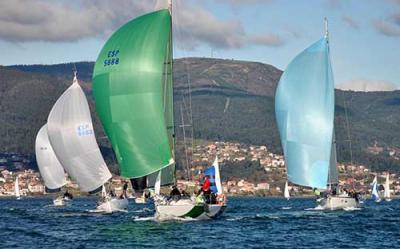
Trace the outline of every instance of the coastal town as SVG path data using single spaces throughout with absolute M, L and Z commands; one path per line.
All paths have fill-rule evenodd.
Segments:
M 222 173 L 222 183 L 225 194 L 232 195 L 283 196 L 283 188 L 287 179 L 284 156 L 270 152 L 266 146 L 247 145 L 242 143 L 222 142 L 203 142 L 193 147 L 192 159 L 190 164 L 177 170 L 177 188 L 194 191 L 201 184 L 202 178 L 201 173 L 214 161 L 216 154 Z M 0 154 L 0 196 L 7 196 L 14 195 L 16 178 L 18 177 L 21 195 L 41 195 L 46 193 L 39 171 L 31 169 L 33 158 L 24 155 L 10 154 Z M 378 175 L 378 181 L 382 184 L 388 172 L 372 172 L 366 165 L 339 164 L 340 186 L 349 189 L 355 189 L 366 194 L 370 194 L 370 185 L 374 176 Z M 312 189 L 291 184 L 289 193 L 293 196 L 303 196 L 312 195 Z M 395 195 L 400 194 L 400 178 L 398 174 L 390 173 L 391 191 Z M 125 179 L 115 174 L 110 182 L 116 192 L 120 191 Z M 67 177 L 66 187 L 79 195 L 78 185 Z

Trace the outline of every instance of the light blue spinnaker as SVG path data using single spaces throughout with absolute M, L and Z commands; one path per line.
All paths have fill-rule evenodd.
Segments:
M 329 167 L 331 158 L 332 137 L 334 125 L 334 82 L 330 59 L 328 39 L 323 38 L 312 45 L 297 56 L 288 66 L 281 78 L 276 92 L 275 107 L 276 116 L 287 167 L 288 180 L 295 184 L 322 189 L 327 189 Z

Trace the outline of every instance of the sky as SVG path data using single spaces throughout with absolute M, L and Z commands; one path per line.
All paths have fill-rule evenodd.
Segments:
M 336 87 L 340 88 L 364 91 L 389 90 L 400 89 L 400 0 L 173 0 L 174 58 L 189 57 L 210 57 L 263 62 L 283 70 L 295 56 L 324 35 L 324 16 L 329 19 L 330 47 Z M 50 64 L 81 61 L 94 61 L 108 37 L 123 24 L 132 19 L 166 5 L 166 0 L 0 0 L 0 65 L 27 64 Z

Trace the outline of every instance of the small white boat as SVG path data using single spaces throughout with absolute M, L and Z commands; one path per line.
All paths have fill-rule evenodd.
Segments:
M 110 197 L 107 193 L 104 186 L 102 188 L 102 201 L 99 202 L 97 206 L 96 211 L 101 212 L 110 213 L 117 212 L 126 211 L 129 203 L 127 198 Z
M 374 200 L 378 203 L 379 202 L 381 202 L 381 198 L 379 194 L 378 189 L 377 176 L 375 176 L 373 181 L 372 184 L 372 190 L 371 195 Z
M 18 174 L 15 181 L 15 187 L 14 185 L 15 189 L 15 196 L 17 200 L 20 200 L 21 198 L 19 186 L 19 179 Z
M 288 185 L 288 181 L 286 181 L 285 186 L 284 192 L 284 196 L 288 201 L 290 199 L 290 195 Z
M 329 196 L 325 198 L 318 199 L 317 201 L 320 207 L 324 209 L 325 210 L 336 210 L 340 209 L 357 208 L 359 204 L 356 198 L 351 197 L 347 196 L 342 196 L 338 195 L 340 196 Z
M 391 202 L 389 201 L 393 200 L 391 199 L 390 188 L 390 181 L 389 177 L 390 175 L 388 172 L 386 176 L 385 188 L 384 193 L 384 197 L 385 201 Z
M 129 204 L 128 199 L 124 198 L 122 199 L 114 197 L 112 198 L 107 198 L 106 201 L 98 205 L 96 209 L 98 211 L 107 213 L 120 212 L 127 211 L 128 205 Z
M 63 197 L 59 197 L 53 200 L 53 205 L 56 206 L 65 206 L 65 201 Z

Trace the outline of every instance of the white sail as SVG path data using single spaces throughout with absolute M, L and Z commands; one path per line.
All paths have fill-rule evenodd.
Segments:
M 156 195 L 160 195 L 161 183 L 161 170 L 160 170 L 157 175 L 156 181 L 154 186 L 154 190 Z
M 106 165 L 95 138 L 89 107 L 85 94 L 79 85 L 75 74 L 73 83 L 62 95 L 57 101 L 50 112 L 48 119 L 48 133 L 50 142 L 57 157 L 63 166 L 65 170 L 78 184 L 81 190 L 85 192 L 91 192 L 98 189 L 111 178 L 111 174 Z
M 15 181 L 15 187 L 14 185 L 15 189 L 15 195 L 19 200 L 20 196 L 19 181 L 19 179 L 18 174 Z
M 66 184 L 66 179 L 64 170 L 61 164 L 57 158 L 51 145 L 48 137 L 47 130 L 47 124 L 45 124 L 39 131 L 36 138 L 35 146 L 35 150 L 36 158 L 40 173 L 48 190 L 57 190 Z
M 380 201 L 380 197 L 378 192 L 378 188 L 377 177 L 376 175 L 375 177 L 372 184 L 372 196 L 375 201 Z
M 215 169 L 215 183 L 217 190 L 217 194 L 219 195 L 223 193 L 222 184 L 221 185 L 220 171 L 219 167 L 218 156 L 216 156 L 215 161 L 214 159 L 213 165 Z
M 285 186 L 284 192 L 284 196 L 288 201 L 290 199 L 290 195 L 288 185 L 288 181 L 286 181 Z
M 389 173 L 387 173 L 386 178 L 385 186 L 384 195 L 385 199 L 390 199 L 390 184 Z

